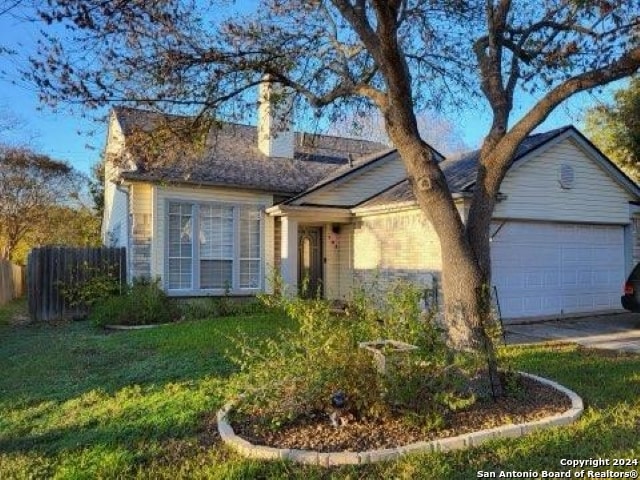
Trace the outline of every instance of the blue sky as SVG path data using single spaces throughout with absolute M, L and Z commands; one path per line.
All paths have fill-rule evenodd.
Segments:
M 105 128 L 103 123 L 96 123 L 84 118 L 80 109 L 72 110 L 68 107 L 62 106 L 55 111 L 40 104 L 36 89 L 20 80 L 19 70 L 28 68 L 28 58 L 34 52 L 40 26 L 9 15 L 0 16 L 0 45 L 14 49 L 15 55 L 0 55 L 0 113 L 4 118 L 9 117 L 9 122 L 0 119 L 0 126 L 9 123 L 11 127 L 8 131 L 0 131 L 0 140 L 30 145 L 36 150 L 58 159 L 65 160 L 86 174 L 100 156 L 100 150 L 104 144 Z M 86 133 L 96 129 L 95 135 L 89 137 Z
M 28 143 L 36 150 L 61 160 L 66 160 L 79 170 L 88 173 L 92 165 L 99 160 L 106 133 L 106 122 L 93 120 L 105 115 L 107 111 L 85 111 L 79 107 L 59 106 L 56 111 L 40 104 L 37 90 L 20 80 L 18 69 L 28 67 L 28 58 L 34 51 L 40 26 L 14 17 L 5 15 L 0 17 L 0 45 L 9 46 L 17 51 L 16 55 L 0 55 L 0 115 L 14 117 L 19 120 L 9 132 L 0 132 L 0 141 Z M 542 131 L 571 123 L 580 127 L 584 111 L 596 102 L 609 100 L 613 86 L 597 97 L 591 94 L 582 94 L 574 97 L 566 104 L 558 108 L 538 130 Z M 490 117 L 481 103 L 475 108 L 462 113 L 455 112 L 448 116 L 445 111 L 444 116 L 457 125 L 466 145 L 472 148 L 478 146 L 490 123 Z M 534 98 L 526 97 L 518 100 L 512 119 L 516 118 L 532 105 Z

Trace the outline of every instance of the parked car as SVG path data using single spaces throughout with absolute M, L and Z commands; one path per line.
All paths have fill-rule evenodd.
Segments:
M 640 263 L 635 266 L 624 285 L 624 294 L 621 298 L 621 302 L 624 309 L 637 313 L 640 313 Z

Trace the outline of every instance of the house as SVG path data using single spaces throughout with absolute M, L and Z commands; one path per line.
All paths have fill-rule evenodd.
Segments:
M 293 290 L 306 278 L 309 291 L 337 300 L 347 299 L 355 283 L 375 278 L 384 283 L 401 277 L 431 287 L 439 281 L 441 269 L 439 242 L 429 223 L 421 215 L 406 179 L 406 171 L 396 151 L 374 142 L 295 132 L 275 126 L 277 113 L 265 99 L 259 111 L 258 128 L 228 123 L 210 132 L 203 154 L 194 162 L 179 160 L 167 165 L 142 169 L 127 152 L 127 140 L 137 128 L 151 128 L 159 116 L 140 110 L 117 108 L 111 114 L 108 133 L 103 240 L 108 244 L 127 247 L 130 277 L 158 277 L 168 294 L 176 296 L 219 295 L 252 295 L 272 288 L 268 279 L 273 268 Z M 493 279 L 503 317 L 518 318 L 620 309 L 620 289 L 629 270 L 640 258 L 640 189 L 572 126 L 530 136 L 520 147 L 503 183 L 492 226 Z M 436 152 L 463 219 L 467 214 L 477 168 L 478 151 L 447 159 Z M 268 85 L 260 94 L 268 100 Z M 125 155 L 126 163 L 112 161 Z

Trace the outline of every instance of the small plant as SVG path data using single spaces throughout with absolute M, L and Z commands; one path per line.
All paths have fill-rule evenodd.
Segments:
M 223 317 L 228 316 L 233 316 L 237 311 L 236 306 L 233 301 L 230 297 L 230 284 L 226 281 L 224 295 L 218 299 L 218 314 Z
M 198 320 L 217 317 L 218 315 L 218 299 L 214 297 L 201 297 L 199 298 L 192 298 L 178 301 L 178 307 L 182 315 L 185 320 Z
M 101 267 L 91 267 L 85 262 L 82 266 L 71 272 L 71 278 L 77 279 L 66 283 L 59 282 L 58 287 L 62 295 L 69 304 L 74 307 L 78 306 L 84 308 L 89 309 L 94 305 L 112 296 L 121 294 L 123 290 L 126 286 L 121 285 L 119 273 L 115 265 L 109 265 Z
M 150 281 L 143 279 L 136 279 L 124 295 L 109 297 L 95 305 L 88 318 L 95 324 L 101 326 L 112 324 L 117 325 L 142 325 L 175 322 L 179 317 L 179 310 L 175 304 L 159 286 L 159 280 Z
M 224 297 L 201 297 L 179 300 L 177 304 L 182 316 L 186 320 L 196 320 L 209 319 L 221 317 L 244 315 L 252 315 L 268 311 L 270 308 L 259 300 L 251 299 L 235 299 Z

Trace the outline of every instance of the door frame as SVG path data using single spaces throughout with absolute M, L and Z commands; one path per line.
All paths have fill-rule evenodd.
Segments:
M 324 267 L 325 259 L 324 225 L 298 225 L 298 241 L 297 245 L 298 265 L 298 271 L 297 275 L 298 285 L 298 294 L 301 295 L 301 288 L 304 283 L 303 272 L 303 260 L 302 243 L 306 237 L 312 240 L 317 240 L 317 259 L 311 258 L 311 262 L 315 264 L 317 273 L 315 276 L 315 282 L 310 279 L 309 284 L 309 290 L 305 295 L 306 298 L 313 298 L 319 290 L 320 298 L 324 298 L 325 291 L 324 284 L 325 269 Z M 307 235 L 308 231 L 317 233 L 317 235 Z M 312 244 L 312 250 L 314 249 Z

